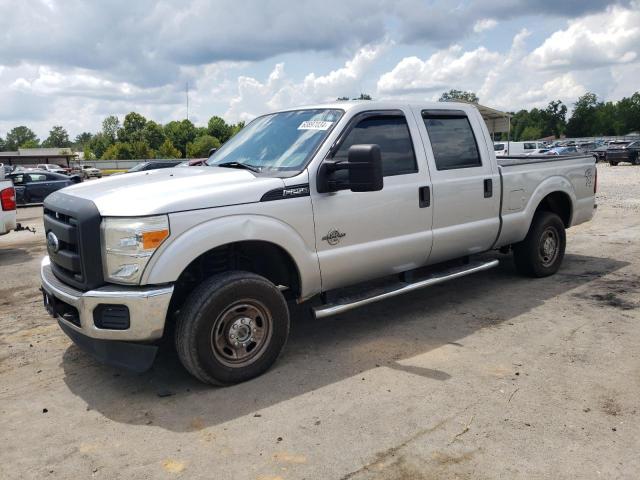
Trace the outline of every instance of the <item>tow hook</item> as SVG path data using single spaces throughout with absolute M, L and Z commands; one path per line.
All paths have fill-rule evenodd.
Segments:
M 28 231 L 34 234 L 36 233 L 36 229 L 32 227 L 23 227 L 21 223 L 17 223 L 16 226 L 15 231 Z

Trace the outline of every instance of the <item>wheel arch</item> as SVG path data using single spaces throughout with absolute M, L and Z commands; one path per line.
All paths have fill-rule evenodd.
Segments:
M 154 284 L 173 283 L 179 281 L 186 271 L 203 260 L 218 256 L 224 251 L 245 259 L 239 263 L 245 266 L 248 270 L 274 279 L 283 278 L 283 266 L 290 274 L 290 278 L 295 280 L 293 290 L 298 300 L 307 298 L 320 291 L 320 273 L 318 263 L 313 249 L 308 248 L 300 234 L 289 225 L 272 217 L 253 215 L 236 215 L 207 221 L 178 234 L 171 242 L 161 247 L 152 258 L 143 275 L 141 284 Z M 254 260 L 253 264 L 260 264 L 258 268 L 251 268 L 246 258 Z

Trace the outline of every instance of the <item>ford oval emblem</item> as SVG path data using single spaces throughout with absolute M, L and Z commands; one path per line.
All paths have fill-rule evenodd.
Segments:
M 51 231 L 49 231 L 47 235 L 47 243 L 48 249 L 54 253 L 57 253 L 59 250 L 59 241 L 57 236 Z

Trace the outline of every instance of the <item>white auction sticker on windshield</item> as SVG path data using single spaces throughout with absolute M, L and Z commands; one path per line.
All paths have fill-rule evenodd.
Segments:
M 308 121 L 304 121 L 299 125 L 298 130 L 328 130 L 332 126 L 334 122 L 329 121 L 312 120 Z

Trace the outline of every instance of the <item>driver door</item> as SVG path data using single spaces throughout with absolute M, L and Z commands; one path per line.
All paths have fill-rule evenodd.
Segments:
M 312 192 L 317 249 L 322 278 L 322 290 L 326 291 L 366 280 L 409 270 L 425 264 L 429 256 L 432 242 L 431 231 L 432 214 L 430 192 L 430 183 L 423 146 L 413 116 L 403 110 L 385 110 L 360 113 L 353 118 L 337 141 L 327 159 L 346 162 L 349 147 L 358 144 L 376 144 L 380 146 L 383 167 L 384 185 L 382 190 L 373 192 L 354 192 L 347 190 L 325 193 Z M 343 170 L 333 174 L 347 176 L 347 172 Z

